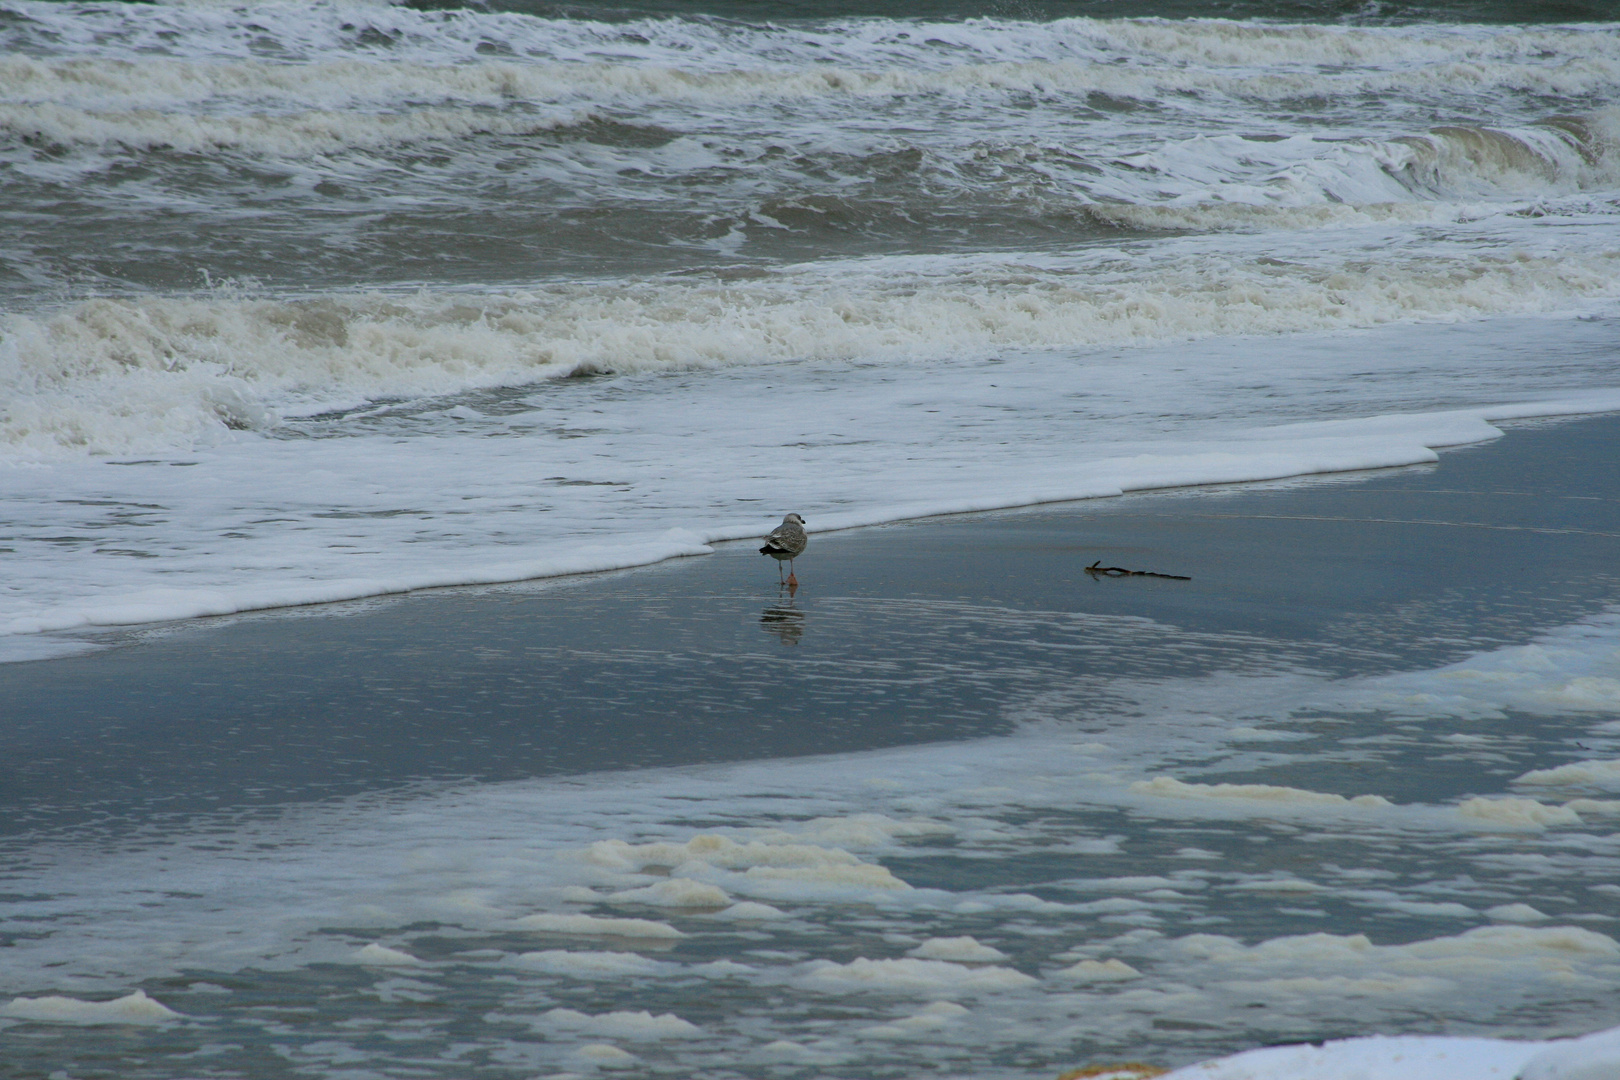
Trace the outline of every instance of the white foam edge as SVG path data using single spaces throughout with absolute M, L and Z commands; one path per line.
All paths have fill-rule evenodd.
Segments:
M 108 646 L 98 642 L 74 639 L 66 639 L 48 635 L 18 634 L 0 635 L 0 663 L 14 663 L 58 659 L 100 651 Z
M 572 551 L 478 567 L 468 566 L 394 578 L 356 578 L 232 589 L 160 589 L 116 597 L 95 608 L 63 607 L 36 617 L 14 620 L 0 630 L 0 636 L 42 633 L 96 626 L 126 626 L 347 601 L 443 587 L 487 585 L 604 572 L 646 566 L 676 558 L 710 553 L 713 548 L 688 530 L 671 529 L 660 537 L 623 545 L 592 545 Z
M 1586 824 L 1579 807 L 1566 803 L 1551 803 L 1509 794 L 1477 795 L 1453 804 L 1397 803 L 1376 794 L 1345 796 L 1306 789 L 1264 784 L 1229 784 L 1213 778 L 1191 783 L 1161 774 L 1136 779 L 1102 772 L 1081 775 L 1088 786 L 1089 803 L 1128 807 L 1134 812 L 1165 819 L 1241 820 L 1257 818 L 1316 821 L 1339 820 L 1377 820 L 1385 826 L 1431 832 L 1539 832 L 1556 827 L 1578 827 Z M 1255 882 L 1247 887 L 1279 891 L 1306 887 L 1299 879 L 1288 877 Z
M 1438 460 L 1435 449 L 1493 440 L 1503 433 L 1492 421 L 1620 412 L 1620 387 L 1585 391 L 1581 396 L 1463 409 L 1284 425 L 1238 433 L 1230 438 L 1230 449 L 1216 452 L 1132 456 L 1081 463 L 1061 478 L 1037 483 L 1007 484 L 949 500 L 890 504 L 822 515 L 807 507 L 816 534 L 925 518 L 1086 500 L 1171 488 L 1246 483 L 1430 463 Z M 757 538 L 773 524 L 750 520 L 670 529 L 658 536 L 615 545 L 596 545 L 482 566 L 461 565 L 393 578 L 354 578 L 221 589 L 162 589 L 106 598 L 93 607 L 74 604 L 0 625 L 0 636 L 36 634 L 94 626 L 125 626 L 355 600 L 443 587 L 489 585 L 636 568 L 682 557 L 712 553 L 714 544 Z
M 1163 1076 L 1161 1080 L 1359 1080 L 1375 1076 L 1379 1080 L 1611 1080 L 1620 1068 L 1620 1027 L 1573 1039 L 1534 1042 L 1475 1037 L 1375 1036 L 1331 1041 L 1320 1044 L 1266 1047 L 1177 1069 Z

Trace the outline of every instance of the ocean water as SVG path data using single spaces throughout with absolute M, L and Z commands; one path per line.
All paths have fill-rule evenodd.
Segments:
M 792 509 L 820 530 L 1161 488 L 1413 464 L 1499 433 L 1492 421 L 1620 410 L 1620 22 L 1600 3 L 930 3 L 873 15 L 866 5 L 673 1 L 640 5 L 0 1 L 0 659 L 23 664 L 104 648 L 105 628 L 656 563 L 762 533 Z M 178 824 L 112 850 L 45 839 L 10 872 L 11 945 L 0 965 L 0 1055 L 45 1076 L 89 1045 L 75 1069 L 129 1076 L 530 1076 L 610 1070 L 733 1076 L 1043 1076 L 1091 1054 L 1181 1063 L 1264 1043 L 1385 1032 L 1568 1035 L 1614 1023 L 1614 763 L 1520 768 L 1446 800 L 1183 778 L 1212 763 L 1239 774 L 1316 704 L 1423 725 L 1537 714 L 1562 738 L 1613 742 L 1619 633 L 1612 612 L 1525 629 L 1524 640 L 1437 667 L 1353 677 L 1232 673 L 1220 685 L 1128 687 L 1153 729 L 1078 738 L 1028 702 L 1007 703 L 1029 729 L 1001 740 L 853 758 L 428 789 L 297 806 L 281 818 Z M 1457 729 L 1456 755 L 1495 769 L 1511 732 Z M 1280 895 L 1318 929 L 1249 920 L 1250 897 Z M 1322 872 L 1306 877 L 1259 853 L 1315 843 Z M 1061 850 L 1077 862 L 1060 880 L 1021 870 Z M 1169 822 L 1140 850 L 1112 820 Z
M 1450 422 L 1415 415 L 1559 399 L 1551 411 L 1611 405 L 1620 177 L 1620 25 L 1507 25 L 1397 12 L 1303 22 L 1105 17 L 1019 18 L 964 9 L 927 19 L 732 12 L 519 11 L 356 4 L 22 4 L 1 7 L 0 454 L 8 496 L 4 629 L 12 655 L 39 655 L 37 633 L 647 562 L 760 531 L 795 507 L 820 528 L 1147 486 L 1422 460 Z M 1305 424 L 1394 414 L 1412 424 L 1327 453 Z
M 178 754 L 140 745 L 143 725 L 59 718 L 58 747 L 12 751 L 36 768 L 0 790 L 20 826 L 0 837 L 6 945 L 0 952 L 0 1046 L 9 1075 L 153 1077 L 637 1076 L 1054 1078 L 1074 1066 L 1139 1060 L 1172 1067 L 1278 1044 L 1391 1037 L 1216 1080 L 1511 1080 L 1558 1038 L 1614 1027 L 1620 949 L 1620 580 L 1611 572 L 1543 580 L 1559 602 L 1543 609 L 1502 550 L 1474 588 L 1452 584 L 1302 633 L 1157 619 L 1031 589 L 1016 600 L 819 597 L 812 583 L 791 603 L 691 589 L 698 612 L 675 613 L 670 583 L 636 605 L 636 580 L 395 601 L 368 616 L 378 633 L 419 624 L 395 655 L 350 631 L 354 706 L 297 703 L 283 726 L 249 708 L 175 735 Z M 474 668 L 467 652 L 490 658 L 491 690 L 576 700 L 594 691 L 640 710 L 653 757 L 726 732 L 726 697 L 739 732 L 769 745 L 769 727 L 825 721 L 827 743 L 849 740 L 842 700 L 881 718 L 886 693 L 916 715 L 934 698 L 942 727 L 994 722 L 997 736 L 854 753 L 512 778 L 560 728 L 540 702 L 503 726 L 458 722 L 433 682 Z M 152 638 L 216 652 L 218 668 L 170 666 L 203 679 L 241 679 L 247 652 L 297 638 L 306 617 L 238 616 L 239 631 L 174 628 Z M 343 764 L 457 754 L 449 768 L 506 777 L 377 784 L 357 795 L 285 794 L 301 780 L 341 778 Z M 1612 477 L 1599 502 L 1520 542 L 1557 573 L 1577 565 L 1557 555 L 1616 530 Z M 584 707 L 565 752 L 631 753 L 636 739 Z M 544 648 L 502 663 L 514 638 L 420 615 L 449 603 Z M 795 709 L 767 698 L 773 666 L 830 705 Z M 343 622 L 369 619 L 348 609 L 307 633 L 310 652 L 337 651 Z M 1227 499 L 1163 499 L 1164 516 L 1231 509 Z M 759 556 L 732 546 L 707 563 L 743 575 Z M 309 655 L 278 679 L 333 678 Z M 1449 479 L 1445 463 L 1406 479 L 1417 490 Z M 828 575 L 840 538 L 824 537 L 815 574 Z M 1603 1080 L 1603 1057 L 1585 1056 L 1596 1071 L 1525 1075 Z M 232 784 L 257 787 L 261 798 L 219 797 Z M 659 625 L 678 631 L 665 652 L 650 640 Z M 549 621 L 553 642 L 519 628 Z M 305 758 L 337 759 L 321 777 Z

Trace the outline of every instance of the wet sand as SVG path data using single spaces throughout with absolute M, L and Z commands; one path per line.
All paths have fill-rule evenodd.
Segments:
M 138 826 L 155 816 L 262 807 L 445 779 L 501 780 L 592 771 L 838 752 L 997 734 L 1025 721 L 1102 722 L 1117 680 L 1186 676 L 1280 664 L 1342 676 L 1430 666 L 1528 637 L 1620 601 L 1620 416 L 1517 425 L 1496 442 L 1444 452 L 1438 465 L 1248 486 L 1174 491 L 817 535 L 797 568 L 801 587 L 792 598 L 778 590 L 776 565 L 746 543 L 643 570 L 494 588 L 453 590 L 108 633 L 103 652 L 1 667 L 0 831 Z M 1098 577 L 1084 568 L 1097 563 L 1191 578 Z

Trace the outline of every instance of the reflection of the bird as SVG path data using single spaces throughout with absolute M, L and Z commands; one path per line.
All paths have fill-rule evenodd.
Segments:
M 786 646 L 796 645 L 804 634 L 805 614 L 789 600 L 766 608 L 759 619 L 763 630 L 779 638 L 782 644 Z

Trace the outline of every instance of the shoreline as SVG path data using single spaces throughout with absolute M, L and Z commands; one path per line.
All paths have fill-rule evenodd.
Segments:
M 1218 487 L 1400 467 L 1436 461 L 1436 451 L 1493 440 L 1503 433 L 1492 422 L 1539 418 L 1569 418 L 1620 411 L 1620 388 L 1572 397 L 1463 409 L 1292 424 L 1243 431 L 1192 453 L 1158 455 L 1149 453 L 1075 463 L 1054 470 L 1056 476 L 982 495 L 888 506 L 880 510 L 806 511 L 815 535 L 991 511 L 1018 510 L 1188 488 Z M 98 628 L 141 625 L 337 603 L 440 589 L 509 584 L 650 567 L 674 559 L 712 553 L 716 544 L 756 538 L 772 525 L 753 522 L 674 528 L 618 546 L 587 544 L 557 554 L 466 569 L 401 574 L 395 578 L 352 578 L 313 582 L 148 590 L 121 598 L 115 595 L 10 619 L 0 637 L 0 663 L 35 661 L 74 654 L 81 647 L 46 635 L 94 633 Z
M 0 706 L 17 719 L 0 746 L 17 767 L 1 799 L 14 831 L 78 821 L 138 821 L 150 814 L 298 802 L 449 778 L 494 780 L 865 750 L 999 734 L 1038 717 L 1023 704 L 1066 684 L 1089 686 L 1101 702 L 1121 680 L 1180 678 L 1266 663 L 1350 676 L 1442 663 L 1593 614 L 1620 597 L 1611 555 L 1620 484 L 1600 466 L 1620 440 L 1620 415 L 1530 423 L 1499 440 L 1449 451 L 1431 466 L 1236 488 L 1194 488 L 812 535 L 797 597 L 779 595 L 771 567 L 745 545 L 621 573 L 411 594 L 106 633 L 107 650 L 0 668 Z M 1106 565 L 1191 577 L 1096 580 L 1084 568 L 1100 559 Z

